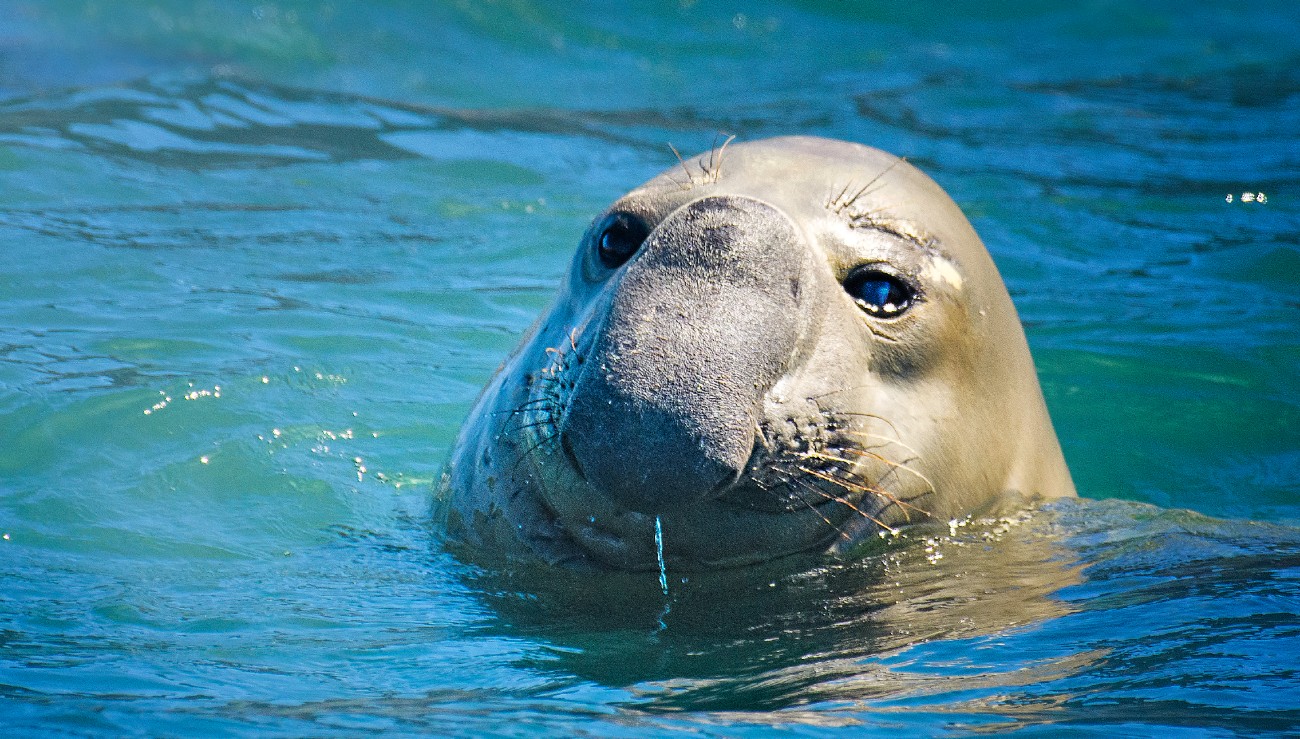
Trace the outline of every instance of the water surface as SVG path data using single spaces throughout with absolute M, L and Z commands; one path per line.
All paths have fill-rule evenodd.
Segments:
M 341 735 L 407 733 L 643 736 L 679 728 L 707 735 L 961 733 L 1212 735 L 1284 733 L 1300 729 L 1300 236 L 1300 40 L 1291 4 L 1008 3 L 969 12 L 923 3 L 632 4 L 625 8 L 535 3 L 118 3 L 0 1 L 0 428 L 0 722 L 24 733 Z M 655 572 L 594 574 L 468 563 L 445 552 L 428 520 L 432 484 L 474 394 L 551 297 L 580 233 L 609 200 L 675 162 L 668 143 L 687 153 L 708 148 L 721 131 L 745 139 L 798 132 L 861 141 L 908 157 L 951 192 L 989 246 L 1020 310 L 1061 440 L 1083 498 L 1007 518 L 910 531 L 871 554 L 836 562 L 809 556 L 735 572 L 669 576 L 666 599 Z

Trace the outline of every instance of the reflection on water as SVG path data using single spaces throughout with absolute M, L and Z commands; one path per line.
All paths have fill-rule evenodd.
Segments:
M 1077 581 L 1077 570 L 1048 516 L 1023 514 L 1008 519 L 964 522 L 952 531 L 915 529 L 853 560 L 829 562 L 820 557 L 796 557 L 759 567 L 670 578 L 670 592 L 666 600 L 652 573 L 558 572 L 548 568 L 498 566 L 475 572 L 469 587 L 493 607 L 504 633 L 525 633 L 552 641 L 549 667 L 615 687 L 636 686 L 636 692 L 655 695 L 653 710 L 773 710 L 812 702 L 876 698 L 867 687 L 882 678 L 869 664 L 881 655 L 937 639 L 969 639 L 1062 615 L 1067 609 L 1052 593 Z M 862 674 L 865 659 L 872 674 Z
M 618 735 L 778 733 L 932 734 L 1019 730 L 1043 733 L 1295 732 L 1300 624 L 1298 282 L 1300 81 L 1290 4 L 1060 7 L 1018 2 L 973 12 L 913 4 L 760 3 L 741 12 L 706 2 L 582 11 L 536 4 L 294 3 L 13 3 L 0 6 L 0 322 L 0 722 L 20 733 L 179 734 L 529 733 Z M 800 557 L 727 573 L 659 573 L 566 572 L 449 555 L 429 526 L 429 497 L 448 445 L 481 384 L 551 298 L 577 237 L 609 200 L 675 161 L 670 149 L 705 150 L 722 130 L 745 138 L 802 132 L 858 140 L 903 154 L 933 174 L 971 216 L 1015 296 L 1076 483 L 1090 500 L 1060 502 L 1011 519 L 914 530 L 843 559 Z
M 1154 700 L 1171 722 L 1190 725 L 1279 729 L 1299 718 L 1281 695 L 1248 689 L 1288 675 L 1293 654 L 1259 655 L 1257 639 L 1281 645 L 1300 623 L 1294 614 L 1277 612 L 1300 563 L 1300 539 L 1292 529 L 1222 522 L 1130 504 L 1065 501 L 1005 519 L 962 522 L 948 530 L 910 531 L 877 554 L 838 563 L 809 558 L 731 572 L 696 573 L 672 582 L 671 608 L 658 629 L 664 601 L 650 573 L 579 573 L 527 567 L 478 569 L 467 574 L 467 588 L 491 607 L 495 622 L 486 633 L 528 637 L 546 646 L 523 663 L 551 674 L 627 689 L 629 705 L 656 715 L 690 711 L 725 712 L 738 720 L 763 724 L 788 720 L 767 712 L 821 706 L 823 720 L 837 722 L 866 709 L 877 715 L 943 713 L 959 723 L 1002 725 L 1100 725 L 1145 720 Z M 1230 599 L 1206 622 L 1201 602 Z M 1217 692 L 1187 700 L 1189 683 Z M 1279 711 L 1260 709 L 1260 701 L 1280 700 Z M 1214 670 L 1212 685 L 1197 676 Z

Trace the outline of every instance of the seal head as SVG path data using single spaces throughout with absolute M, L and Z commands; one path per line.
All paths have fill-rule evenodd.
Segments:
M 657 566 L 652 534 L 659 519 L 668 563 L 683 568 L 739 565 L 801 551 L 839 549 L 908 522 L 964 515 L 1008 496 L 1073 496 L 1073 487 L 1051 425 L 1015 309 L 986 250 L 960 210 L 932 180 L 897 157 L 857 144 L 793 136 L 743 144 L 698 156 L 619 199 L 588 229 L 555 304 L 488 385 L 456 442 L 438 502 L 451 535 L 469 543 L 553 560 L 646 569 Z

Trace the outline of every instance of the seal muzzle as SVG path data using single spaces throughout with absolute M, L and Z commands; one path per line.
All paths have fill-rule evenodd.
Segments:
M 742 473 L 751 455 L 765 395 L 790 364 L 800 333 L 800 284 L 807 250 L 798 245 L 799 233 L 788 217 L 767 203 L 747 197 L 721 195 L 702 198 L 677 209 L 653 230 L 637 256 L 605 288 L 612 291 L 607 316 L 575 382 L 566 414 L 559 425 L 563 445 L 579 472 L 595 490 L 631 510 L 655 515 L 719 494 Z

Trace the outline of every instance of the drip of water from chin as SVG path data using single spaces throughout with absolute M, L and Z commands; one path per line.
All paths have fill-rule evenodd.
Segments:
M 666 568 L 663 550 L 663 542 L 662 525 L 660 517 L 656 515 L 655 522 L 655 540 L 658 564 L 659 568 L 659 582 L 662 592 L 666 597 L 669 593 Z
M 663 542 L 662 523 L 660 517 L 655 516 L 655 541 L 659 573 L 659 583 L 662 593 L 666 598 L 669 594 L 666 567 L 663 550 Z M 665 599 L 665 607 L 659 618 L 659 631 L 668 628 L 665 619 L 669 612 L 671 604 Z

